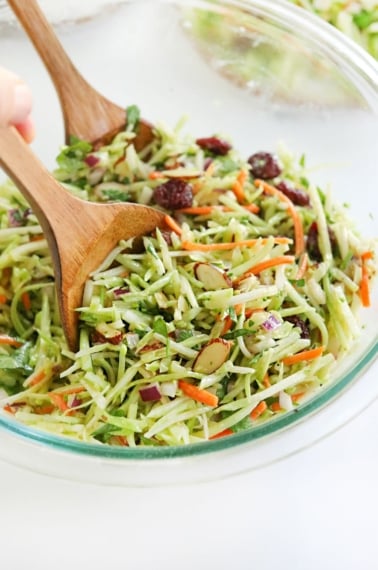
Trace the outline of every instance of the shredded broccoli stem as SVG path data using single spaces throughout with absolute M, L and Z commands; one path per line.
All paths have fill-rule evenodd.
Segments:
M 341 206 L 321 190 L 302 183 L 308 176 L 302 161 L 279 157 L 281 172 L 278 178 L 267 181 L 272 186 L 285 179 L 308 198 L 306 205 L 292 205 L 303 229 L 307 260 L 293 254 L 296 239 L 291 210 L 256 184 L 250 165 L 231 145 L 225 156 L 209 150 L 181 131 L 182 125 L 174 129 L 158 126 L 156 140 L 144 152 L 135 152 L 132 128 L 117 135 L 110 144 L 94 151 L 85 141 L 75 141 L 61 151 L 55 175 L 68 189 L 83 198 L 96 201 L 123 199 L 151 204 L 162 209 L 156 201 L 155 189 L 178 179 L 189 186 L 192 194 L 190 209 L 173 212 L 181 235 L 167 227 L 144 237 L 142 251 L 129 253 L 132 240 L 120 244 L 88 279 L 79 313 L 80 341 L 76 354 L 67 349 L 60 321 L 50 256 L 38 222 L 14 186 L 8 182 L 1 188 L 0 215 L 0 386 L 9 394 L 1 400 L 4 415 L 11 412 L 18 421 L 46 431 L 87 442 L 125 446 L 164 445 L 185 445 L 249 427 L 291 410 L 317 393 L 331 378 L 336 365 L 350 349 L 361 331 L 358 316 L 362 262 L 370 280 L 375 270 L 373 245 L 360 237 Z M 316 244 L 307 236 L 316 221 Z

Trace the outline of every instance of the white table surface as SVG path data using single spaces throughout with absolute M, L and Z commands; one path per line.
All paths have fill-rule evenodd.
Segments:
M 307 450 L 266 468 L 222 481 L 165 488 L 111 488 L 61 481 L 27 472 L 0 462 L 0 483 L 3 490 L 0 501 L 0 550 L 1 568 L 9 570 L 82 568 L 83 563 L 93 570 L 108 568 L 183 570 L 196 569 L 274 570 L 279 568 L 291 570 L 377 570 L 378 504 L 378 406 L 377 402 L 357 418 L 331 436 Z
M 278 568 L 286 570 L 377 570 L 378 510 L 378 404 L 377 400 L 348 424 L 310 448 L 265 468 L 219 481 L 165 488 L 111 488 L 54 479 L 0 462 L 0 568 L 6 570 L 86 568 L 95 570 L 112 568 L 182 570 L 197 569 L 272 570 Z M 20 36 L 12 37 L 0 36 L 0 63 L 20 73 L 31 83 L 35 94 L 35 113 L 37 126 L 58 109 L 56 99 L 45 97 L 51 86 L 30 45 Z M 40 132 L 34 147 L 50 165 L 56 151 L 55 141 L 62 140 L 61 124 L 51 124 L 49 133 Z

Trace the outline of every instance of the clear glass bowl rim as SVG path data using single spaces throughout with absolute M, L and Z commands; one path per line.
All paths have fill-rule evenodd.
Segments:
M 190 457 L 237 448 L 239 445 L 246 444 L 283 430 L 313 413 L 332 401 L 363 374 L 373 363 L 378 355 L 378 333 L 368 347 L 360 360 L 353 365 L 337 382 L 332 383 L 298 408 L 259 425 L 232 435 L 210 441 L 187 445 L 175 446 L 125 448 L 77 441 L 34 429 L 0 415 L 0 427 L 26 441 L 43 444 L 47 448 L 70 452 L 84 456 L 91 456 L 103 459 L 121 460 L 126 463 L 130 460 L 146 460 Z M 218 0 L 215 4 L 247 10 L 253 10 L 254 15 L 267 17 L 278 25 L 286 25 L 292 29 L 298 37 L 311 40 L 325 56 L 331 56 L 333 61 L 348 66 L 349 73 L 363 82 L 378 102 L 378 63 L 362 48 L 338 30 L 314 15 L 283 0 Z M 187 5 L 202 7 L 211 5 L 211 1 L 181 0 L 153 0 L 165 4 Z M 140 2 L 140 0 L 126 0 L 126 3 Z

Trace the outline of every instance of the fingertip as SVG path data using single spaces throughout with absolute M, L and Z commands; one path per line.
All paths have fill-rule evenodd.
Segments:
M 10 122 L 13 124 L 19 124 L 23 123 L 30 114 L 32 107 L 32 94 L 30 88 L 24 82 L 20 82 L 14 85 L 13 100 L 13 106 L 12 115 L 10 118 Z
M 27 143 L 31 143 L 34 140 L 35 136 L 35 127 L 33 119 L 29 116 L 21 123 L 15 125 L 16 128 L 21 135 Z

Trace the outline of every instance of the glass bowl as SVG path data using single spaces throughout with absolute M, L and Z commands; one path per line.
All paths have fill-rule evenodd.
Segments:
M 40 0 L 39 4 L 52 25 L 57 25 L 81 21 L 91 19 L 103 11 L 111 9 L 124 0 L 81 0 L 78 2 L 75 0 L 66 0 L 63 2 L 56 2 L 56 0 Z M 6 0 L 0 0 L 0 28 L 8 29 L 17 26 L 17 21 L 13 13 Z
M 86 78 L 109 98 L 123 105 L 137 103 L 148 120 L 174 125 L 184 113 L 188 118 L 186 130 L 198 136 L 219 131 L 229 134 L 237 148 L 247 155 L 256 149 L 275 150 L 282 143 L 299 157 L 304 153 L 312 167 L 311 178 L 317 183 L 332 186 L 332 191 L 339 200 L 349 203 L 352 217 L 367 238 L 377 234 L 377 196 L 378 68 L 375 61 L 350 40 L 321 20 L 285 2 L 264 0 L 219 0 L 215 1 L 177 0 L 136 0 L 123 2 L 118 8 L 78 27 L 59 30 L 62 43 Z M 188 446 L 124 448 L 81 443 L 32 429 L 14 421 L 6 415 L 0 415 L 0 458 L 17 465 L 58 477 L 111 485 L 160 485 L 203 481 L 261 467 L 308 446 L 338 428 L 370 404 L 378 394 L 377 375 L 378 322 L 376 318 L 378 291 L 374 284 L 371 307 L 361 312 L 363 332 L 353 351 L 345 358 L 330 382 L 312 398 L 294 410 L 273 420 L 228 437 Z M 34 148 L 48 167 L 54 167 L 54 158 L 63 140 L 62 120 L 56 96 L 46 72 L 20 30 L 0 39 L 0 51 L 6 55 L 3 64 L 16 70 L 29 81 L 35 94 L 35 113 L 38 135 Z

